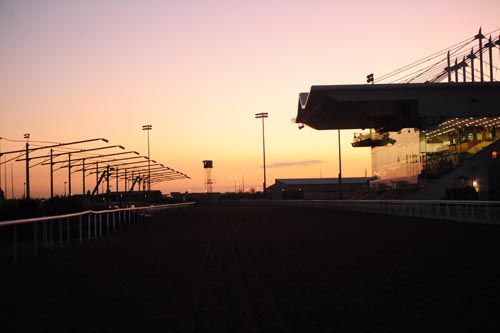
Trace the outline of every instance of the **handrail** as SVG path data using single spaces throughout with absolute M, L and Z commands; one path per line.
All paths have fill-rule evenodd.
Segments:
M 193 206 L 195 202 L 156 205 L 100 210 L 88 210 L 80 212 L 60 215 L 31 218 L 12 220 L 0 222 L 0 228 L 11 226 L 12 236 L 12 258 L 15 263 L 18 257 L 18 226 L 28 224 L 32 226 L 32 244 L 35 257 L 38 254 L 39 244 L 43 242 L 45 248 L 52 248 L 54 244 L 54 234 L 53 227 L 56 220 L 58 225 L 57 229 L 60 247 L 69 243 L 76 238 L 82 244 L 85 235 L 88 240 L 97 238 L 115 230 L 119 229 L 124 225 L 128 225 L 145 222 L 148 220 L 149 215 L 154 216 L 161 216 L 165 214 L 167 210 L 173 208 Z M 42 230 L 41 239 L 39 239 L 38 224 L 41 224 Z M 71 229 L 74 224 L 78 225 L 76 231 L 73 231 L 73 238 Z M 83 228 L 84 224 L 86 224 L 86 233 Z M 66 235 L 63 238 L 63 231 Z
M 189 203 L 166 204 L 160 205 L 156 205 L 137 207 L 131 207 L 114 209 L 100 210 L 96 211 L 90 210 L 74 213 L 59 215 L 30 218 L 13 220 L 3 221 L 0 222 L 0 227 L 7 226 L 25 224 L 63 219 L 81 216 L 89 214 L 96 214 L 111 213 L 123 211 L 141 211 L 143 210 L 174 207 L 194 205 L 194 202 L 187 202 Z
M 334 209 L 370 213 L 411 217 L 446 220 L 477 223 L 500 224 L 500 201 L 471 201 L 449 200 L 281 200 L 273 202 L 278 202 L 289 205 L 320 207 L 325 207 Z

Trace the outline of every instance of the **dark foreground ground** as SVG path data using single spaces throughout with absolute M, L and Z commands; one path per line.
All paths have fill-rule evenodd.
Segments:
M 201 205 L 189 210 L 173 212 L 167 217 L 142 225 L 135 225 L 101 239 L 46 253 L 0 269 L 0 331 L 92 331 L 235 332 L 258 331 L 330 332 L 345 331 L 481 331 L 500 328 L 500 226 L 437 222 L 299 208 L 234 204 Z

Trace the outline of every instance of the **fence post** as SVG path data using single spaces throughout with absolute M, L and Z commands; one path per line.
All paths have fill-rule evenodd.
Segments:
M 68 244 L 72 243 L 71 242 L 71 231 L 70 226 L 71 222 L 70 224 L 71 219 L 70 218 L 66 218 L 67 230 L 67 236 Z
M 87 237 L 89 241 L 90 240 L 91 234 L 91 214 L 93 213 L 89 213 L 87 220 L 88 222 L 88 233 Z
M 80 215 L 79 218 L 79 240 L 81 244 L 83 240 L 82 237 L 82 215 Z
M 48 243 L 47 226 L 47 222 L 43 222 L 44 229 L 43 230 L 44 246 L 46 250 L 48 247 Z
M 34 255 L 37 256 L 38 252 L 38 245 L 37 228 L 37 224 L 35 221 L 33 224 L 34 242 Z
M 17 262 L 17 225 L 14 225 L 13 228 L 13 262 Z
M 50 247 L 52 250 L 54 242 L 53 237 L 53 222 L 51 219 L 49 227 L 50 235 Z
M 60 243 L 60 247 L 63 247 L 63 237 L 62 233 L 63 235 L 62 226 L 62 221 L 63 220 L 59 219 L 59 229 Z

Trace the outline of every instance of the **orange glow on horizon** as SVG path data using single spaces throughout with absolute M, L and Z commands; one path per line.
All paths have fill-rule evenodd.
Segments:
M 476 2 L 474 11 L 466 1 L 423 1 L 409 5 L 399 1 L 340 2 L 336 1 L 238 2 L 201 1 L 104 3 L 100 1 L 70 2 L 62 7 L 56 3 L 22 2 L 11 0 L 0 4 L 0 74 L 0 137 L 22 140 L 23 133 L 31 133 L 31 140 L 64 142 L 95 137 L 107 137 L 110 142 L 147 155 L 146 134 L 140 129 L 143 124 L 153 124 L 150 134 L 152 158 L 190 176 L 192 180 L 170 181 L 152 187 L 164 191 L 203 192 L 203 159 L 213 159 L 214 191 L 234 191 L 234 182 L 229 176 L 241 177 L 245 173 L 245 188 L 263 188 L 261 120 L 254 119 L 254 113 L 269 112 L 265 123 L 267 165 L 267 186 L 280 178 L 338 177 L 338 157 L 336 132 L 299 129 L 289 120 L 295 117 L 299 93 L 308 91 L 311 85 L 354 83 L 364 83 L 366 74 L 374 72 L 382 74 L 471 36 L 482 26 L 484 31 L 497 28 L 500 2 L 487 0 Z M 369 148 L 351 148 L 353 130 L 342 133 L 343 177 L 371 175 Z M 31 170 L 32 197 L 48 196 L 49 191 L 49 166 L 38 166 Z M 13 165 L 16 197 L 23 196 L 24 164 L 18 162 Z M 63 194 L 67 172 L 60 170 L 55 173 L 56 194 Z M 2 151 L 19 148 L 22 144 L 0 140 Z M 74 174 L 74 193 L 81 193 L 81 174 Z M 7 175 L 10 198 L 10 163 Z M 2 166 L 2 188 L 6 169 Z M 88 188 L 96 182 L 90 176 Z

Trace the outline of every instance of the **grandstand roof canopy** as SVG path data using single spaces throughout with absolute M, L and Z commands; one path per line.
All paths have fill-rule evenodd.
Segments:
M 320 130 L 329 129 L 347 129 L 370 128 L 390 130 L 398 130 L 402 128 L 410 128 L 431 129 L 447 119 L 469 117 L 494 117 L 499 115 L 500 82 L 486 82 L 484 83 L 444 83 L 345 85 L 312 86 L 309 93 L 303 93 L 299 94 L 298 113 L 295 121 Z

